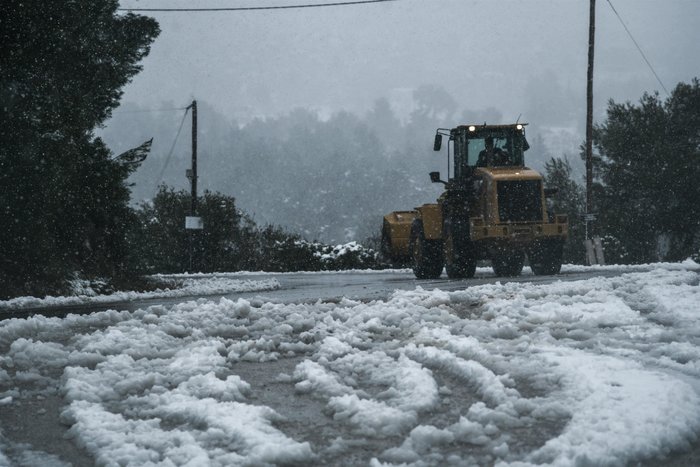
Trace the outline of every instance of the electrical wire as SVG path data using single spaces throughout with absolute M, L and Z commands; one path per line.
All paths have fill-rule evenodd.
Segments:
M 391 2 L 399 0 L 357 0 L 353 1 L 335 2 L 330 3 L 308 4 L 286 5 L 271 6 L 251 7 L 232 7 L 210 8 L 119 8 L 118 11 L 162 12 L 207 12 L 230 11 L 244 11 L 267 10 L 297 9 L 308 8 L 342 6 L 365 4 Z
M 112 112 L 112 114 L 119 114 L 138 113 L 161 112 L 186 110 L 189 107 L 184 107 L 182 108 L 173 108 L 151 109 L 128 110 L 125 110 Z
M 165 171 L 168 165 L 174 150 L 175 146 L 184 124 L 186 118 L 188 113 L 191 106 L 187 106 L 189 107 L 184 108 L 185 112 L 184 114 L 176 135 L 171 146 L 171 147 L 156 183 L 153 199 L 156 197 L 158 190 L 159 185 L 162 180 Z
M 619 14 L 611 2 L 611 0 L 607 0 L 608 3 L 620 22 L 631 39 L 644 60 L 659 83 L 668 96 L 670 94 L 666 88 L 656 72 L 630 31 L 627 27 Z

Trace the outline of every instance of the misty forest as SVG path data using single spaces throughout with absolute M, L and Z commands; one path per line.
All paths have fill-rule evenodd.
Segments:
M 411 112 L 398 113 L 388 97 L 377 98 L 368 112 L 337 111 L 326 115 L 302 106 L 281 115 L 237 121 L 219 112 L 212 101 L 198 100 L 198 172 L 200 214 L 205 227 L 191 239 L 183 226 L 190 207 L 190 183 L 185 174 L 191 163 L 191 111 L 187 99 L 155 106 L 121 101 L 123 89 L 142 69 L 142 63 L 161 31 L 155 18 L 117 12 L 118 1 L 39 2 L 10 0 L 3 3 L 2 36 L 4 52 L 0 58 L 0 207 L 3 219 L 0 235 L 0 297 L 61 292 L 70 277 L 109 277 L 117 283 L 135 283 L 143 274 L 253 270 L 277 271 L 388 267 L 377 252 L 383 214 L 435 201 L 442 189 L 427 178 L 430 171 L 448 172 L 446 155 L 432 152 L 434 131 L 466 123 L 513 123 L 517 119 L 494 108 L 469 108 L 438 84 L 424 83 L 411 92 Z M 604 117 L 594 126 L 594 230 L 603 238 L 607 262 L 629 264 L 699 257 L 700 245 L 700 80 L 676 83 L 667 98 L 651 90 L 628 103 L 609 100 Z M 526 164 L 542 172 L 548 187 L 559 188 L 552 209 L 569 215 L 569 238 L 564 250 L 564 263 L 584 264 L 585 185 L 581 150 L 561 152 L 546 145 L 542 135 L 555 116 L 528 122 Z M 323 253 L 349 241 L 361 244 L 346 258 L 323 261 Z M 549 99 L 562 98 L 559 119 L 578 104 L 555 93 Z M 135 158 L 132 149 L 152 139 L 152 145 Z M 191 247 L 197 252 L 195 265 L 191 260 Z

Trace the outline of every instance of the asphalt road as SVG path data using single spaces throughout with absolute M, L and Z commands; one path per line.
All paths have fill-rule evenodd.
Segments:
M 432 280 L 417 280 L 412 273 L 404 270 L 389 270 L 380 272 L 304 273 L 283 273 L 249 274 L 241 275 L 240 279 L 251 280 L 275 278 L 281 286 L 276 290 L 260 292 L 240 292 L 224 295 L 197 296 L 170 298 L 156 298 L 128 301 L 59 306 L 50 306 L 7 310 L 0 314 L 0 320 L 12 318 L 24 318 L 35 315 L 58 317 L 72 313 L 77 314 L 87 314 L 106 310 L 133 311 L 155 305 L 169 306 L 186 301 L 201 298 L 218 298 L 223 296 L 230 299 L 245 298 L 280 303 L 312 303 L 319 300 L 331 302 L 346 298 L 362 301 L 381 300 L 385 299 L 395 290 L 410 290 L 420 287 L 428 290 L 437 289 L 452 291 L 475 285 L 499 282 L 505 283 L 511 281 L 541 283 L 582 280 L 597 276 L 614 276 L 622 273 L 618 271 L 566 272 L 553 276 L 535 276 L 531 274 L 524 274 L 518 277 L 507 278 L 497 277 L 490 272 L 481 272 L 488 268 L 479 270 L 473 279 L 455 280 L 448 279 L 444 273 L 441 278 Z

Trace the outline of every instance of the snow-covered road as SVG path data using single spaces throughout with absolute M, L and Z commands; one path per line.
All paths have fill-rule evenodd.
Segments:
M 658 264 L 617 276 L 553 283 L 510 282 L 476 285 L 455 291 L 416 289 L 397 291 L 383 300 L 303 303 L 277 303 L 256 299 L 201 299 L 168 306 L 157 305 L 131 312 L 112 311 L 62 318 L 35 317 L 0 321 L 0 464 L 57 464 L 63 453 L 36 444 L 22 444 L 5 423 L 22 408 L 33 407 L 32 401 L 53 400 L 72 441 L 100 465 L 269 465 L 290 463 L 328 465 L 620 465 L 641 461 L 653 463 L 697 449 L 700 421 L 700 265 L 688 260 L 681 264 Z M 38 408 L 37 419 L 47 415 L 44 408 Z

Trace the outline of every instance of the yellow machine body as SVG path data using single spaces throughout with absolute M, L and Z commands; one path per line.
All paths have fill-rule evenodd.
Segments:
M 451 131 L 451 141 L 455 140 L 455 175 L 446 182 L 439 180 L 439 174 L 431 173 L 431 179 L 445 184 L 445 190 L 435 203 L 425 204 L 410 211 L 395 211 L 384 216 L 382 234 L 382 250 L 393 262 L 409 261 L 422 250 L 411 248 L 418 235 L 428 245 L 438 245 L 447 264 L 453 256 L 454 239 L 467 241 L 471 260 L 498 259 L 508 254 L 524 258 L 525 253 L 536 258 L 535 249 L 542 245 L 562 245 L 568 236 L 568 220 L 566 215 L 549 213 L 546 200 L 548 194 L 541 174 L 525 166 L 522 155 L 527 146 L 523 132 L 518 133 L 520 125 L 479 126 L 483 141 L 492 133 L 510 138 L 508 145 L 502 146 L 516 153 L 508 165 L 480 166 L 475 163 L 477 155 L 468 153 L 471 142 L 468 134 L 474 126 L 463 126 Z M 463 140 L 464 154 L 460 156 L 458 141 Z M 461 159 L 462 166 L 456 166 Z

